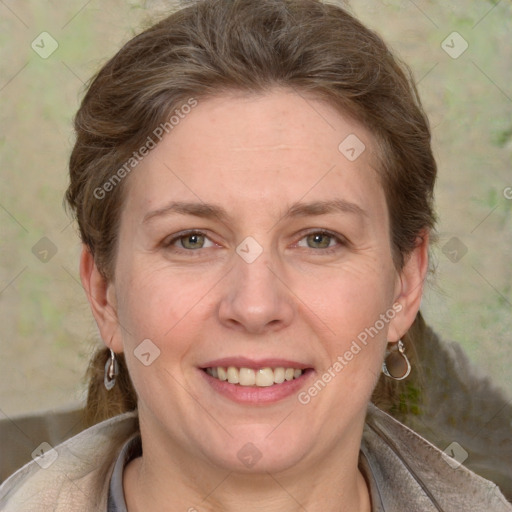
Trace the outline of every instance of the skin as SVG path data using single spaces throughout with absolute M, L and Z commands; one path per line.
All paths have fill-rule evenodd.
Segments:
M 140 164 L 128 179 L 113 280 L 105 282 L 86 247 L 81 258 L 81 276 L 102 336 L 115 352 L 124 352 L 137 394 L 144 455 L 128 464 L 124 474 L 124 489 L 129 510 L 268 511 L 370 511 L 368 489 L 357 465 L 366 407 L 379 375 L 387 343 L 397 341 L 410 327 L 418 310 L 427 266 L 428 235 L 423 236 L 399 273 L 393 264 L 386 201 L 376 168 L 373 136 L 363 126 L 321 101 L 278 88 L 259 96 L 243 94 L 226 95 L 201 101 Z M 305 390 L 350 348 L 352 341 L 398 302 L 402 309 L 306 406 L 298 402 L 296 394 L 271 405 L 237 404 L 213 391 L 198 372 L 201 364 L 221 357 L 242 356 L 253 358 L 278 357 L 303 362 L 314 369 L 301 391 Z M 157 215 L 144 222 L 147 215 L 166 206 L 170 201 L 203 202 L 222 206 L 232 218 L 228 222 L 182 214 Z M 291 204 L 342 199 L 358 206 L 364 213 L 338 212 L 289 218 L 284 216 Z M 349 161 L 337 148 L 349 134 L 356 134 L 367 148 L 355 161 Z M 146 367 L 134 356 L 134 349 L 148 337 L 160 349 L 160 356 Z M 235 252 L 238 245 L 251 235 L 264 251 L 250 264 Z M 256 446 L 262 456 L 252 468 L 245 467 L 236 454 L 248 442 Z M 188 229 L 202 230 L 208 238 L 178 240 L 168 245 L 173 236 Z M 306 236 L 323 229 L 332 231 L 348 241 Z

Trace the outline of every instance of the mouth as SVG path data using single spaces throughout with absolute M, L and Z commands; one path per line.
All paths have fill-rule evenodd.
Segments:
M 240 404 L 255 405 L 268 405 L 293 396 L 297 394 L 303 386 L 307 385 L 315 371 L 313 368 L 299 362 L 279 359 L 269 359 L 256 361 L 245 358 L 227 358 L 209 362 L 199 368 L 209 387 L 213 392 Z
M 288 367 L 264 367 L 253 369 L 253 368 L 229 366 L 216 366 L 203 368 L 206 373 L 212 377 L 221 381 L 226 381 L 231 384 L 242 386 L 269 387 L 291 381 L 300 378 L 307 369 Z

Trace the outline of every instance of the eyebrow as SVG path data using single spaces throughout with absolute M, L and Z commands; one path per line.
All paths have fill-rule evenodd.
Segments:
M 172 202 L 163 207 L 149 212 L 144 217 L 142 222 L 146 223 L 155 218 L 174 214 L 191 215 L 203 218 L 211 218 L 223 222 L 228 222 L 231 218 L 224 208 L 212 204 L 204 203 L 182 202 Z
M 185 202 L 174 201 L 161 208 L 148 212 L 144 217 L 142 222 L 146 223 L 156 218 L 175 214 L 190 215 L 202 218 L 214 219 L 224 223 L 232 222 L 232 218 L 225 209 L 217 205 L 205 203 Z M 317 216 L 335 213 L 346 213 L 366 217 L 367 213 L 357 204 L 341 199 L 335 199 L 337 200 L 317 201 L 307 203 L 295 202 L 285 213 L 280 220 L 298 217 L 313 216 Z
M 321 201 L 316 201 L 308 203 L 302 203 L 298 202 L 293 204 L 282 218 L 290 218 L 302 216 L 316 216 L 334 213 L 348 213 L 366 217 L 368 215 L 358 204 L 341 199 L 335 199 L 337 200 Z

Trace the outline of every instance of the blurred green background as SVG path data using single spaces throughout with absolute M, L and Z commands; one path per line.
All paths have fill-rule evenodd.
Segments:
M 0 183 L 0 417 L 73 405 L 85 398 L 84 375 L 90 354 L 99 340 L 78 276 L 79 242 L 75 227 L 63 209 L 62 199 L 67 183 L 67 160 L 73 143 L 72 118 L 82 96 L 85 82 L 124 42 L 176 4 L 164 1 L 72 0 L 67 2 L 26 0 L 0 0 L 0 150 L 1 160 Z M 364 23 L 377 30 L 412 69 L 433 128 L 434 148 L 439 167 L 437 198 L 439 243 L 433 249 L 433 262 L 436 269 L 421 306 L 427 320 L 444 339 L 460 342 L 479 371 L 488 374 L 512 398 L 512 350 L 510 346 L 512 326 L 512 187 L 511 155 L 512 151 L 512 5 L 510 1 L 462 0 L 455 3 L 437 0 L 351 1 L 349 7 Z

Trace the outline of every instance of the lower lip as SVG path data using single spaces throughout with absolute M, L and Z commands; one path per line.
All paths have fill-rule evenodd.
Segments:
M 299 378 L 265 387 L 251 386 L 243 386 L 220 380 L 211 376 L 201 369 L 199 371 L 213 390 L 235 402 L 245 404 L 271 404 L 297 394 L 314 372 L 312 369 L 307 369 Z

